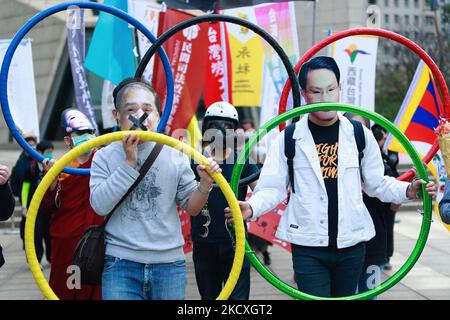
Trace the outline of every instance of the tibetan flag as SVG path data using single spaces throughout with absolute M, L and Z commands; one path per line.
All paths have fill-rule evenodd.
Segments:
M 436 139 L 435 129 L 438 125 L 442 107 L 438 91 L 430 70 L 422 60 L 418 66 L 411 84 L 394 123 L 408 138 L 422 155 L 426 154 Z M 389 135 L 385 145 L 390 150 L 403 153 L 407 153 L 401 145 L 392 135 Z
M 432 73 L 425 63 L 421 61 L 418 66 L 409 89 L 394 123 L 406 136 L 411 142 L 422 157 L 429 151 L 436 138 L 435 129 L 438 125 L 442 109 L 442 105 Z M 438 190 L 434 210 L 441 221 L 438 206 L 439 201 L 442 197 L 445 184 L 446 172 L 443 163 L 442 156 L 439 151 L 428 165 L 428 168 L 436 180 L 438 185 Z M 385 149 L 402 153 L 407 154 L 406 150 L 403 147 L 390 133 L 385 144 Z M 450 225 L 444 225 L 450 232 Z

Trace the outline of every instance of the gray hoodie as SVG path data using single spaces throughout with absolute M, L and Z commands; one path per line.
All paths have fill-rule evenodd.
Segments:
M 165 145 L 158 157 L 144 178 L 131 194 L 123 202 L 116 210 L 106 226 L 106 254 L 116 257 L 140 263 L 168 263 L 184 259 L 183 247 L 184 241 L 181 231 L 181 226 L 176 205 L 186 208 L 190 196 L 197 186 L 194 174 L 191 169 L 189 159 L 178 151 Z M 126 162 L 126 156 L 121 142 L 115 142 L 96 152 L 93 159 L 90 182 L 90 202 L 93 208 L 99 215 L 106 216 L 119 201 L 138 177 L 140 168 L 149 155 L 154 145 L 153 141 L 138 145 L 138 153 L 137 168 L 132 168 Z

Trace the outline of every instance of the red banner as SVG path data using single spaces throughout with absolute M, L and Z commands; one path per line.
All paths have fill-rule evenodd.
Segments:
M 265 240 L 277 245 L 290 252 L 291 248 L 290 243 L 279 239 L 275 236 L 279 223 L 282 214 L 286 209 L 287 203 L 287 199 L 282 202 L 273 210 L 263 215 L 256 220 L 251 222 L 247 224 L 248 228 L 248 232 Z
M 206 65 L 207 57 L 207 37 L 208 25 L 206 24 L 192 26 L 179 32 L 165 42 L 163 46 L 171 64 L 174 80 L 174 99 L 171 114 L 168 121 L 166 131 L 169 135 L 173 135 L 176 129 L 186 129 L 189 123 L 194 115 L 197 108 L 204 84 L 204 69 Z M 194 16 L 174 9 L 169 9 L 165 12 L 161 12 L 159 23 L 159 34 L 179 23 Z M 155 70 L 153 80 L 153 86 L 161 98 L 161 105 L 164 105 L 166 97 L 166 85 L 165 74 L 160 60 L 158 57 L 155 62 Z
M 192 252 L 193 248 L 191 233 L 191 230 L 190 215 L 182 209 L 178 207 L 178 210 L 180 217 L 182 232 L 185 242 L 183 248 L 185 254 Z
M 208 58 L 205 70 L 205 80 L 208 85 L 204 88 L 204 99 L 206 107 L 217 101 L 224 101 L 232 103 L 232 99 L 229 89 L 231 86 L 230 72 L 231 68 L 230 54 L 228 42 L 228 38 L 226 35 L 226 26 L 223 22 L 210 24 L 208 27 Z

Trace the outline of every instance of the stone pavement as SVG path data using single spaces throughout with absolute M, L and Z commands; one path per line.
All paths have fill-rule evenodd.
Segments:
M 450 299 L 450 234 L 434 216 L 428 241 L 424 251 L 418 262 L 405 278 L 390 290 L 382 295 L 379 299 L 415 299 L 419 300 L 434 299 Z M 0 300 L 38 300 L 43 298 L 27 266 L 21 240 L 15 229 L 16 234 L 10 234 L 11 230 L 3 227 L 0 231 L 0 243 L 3 247 L 6 263 L 0 270 Z M 395 225 L 395 252 L 391 262 L 394 269 L 382 277 L 385 279 L 397 271 L 404 263 L 411 253 L 419 234 L 421 222 L 421 217 L 415 210 L 415 205 L 408 205 L 397 215 L 401 222 Z M 271 268 L 280 279 L 294 286 L 291 259 L 290 254 L 274 245 L 270 250 L 272 258 Z M 264 280 L 256 271 L 252 268 L 251 281 L 251 299 L 273 300 L 278 299 L 290 299 L 286 295 L 280 292 Z M 187 257 L 188 283 L 186 293 L 186 299 L 199 299 L 193 268 L 192 257 L 189 253 Z M 0 163 L 12 166 L 20 153 L 18 148 L 6 150 L 0 146 Z M 43 266 L 44 273 L 48 279 L 50 269 L 44 257 Z M 64 148 L 60 148 L 54 153 L 58 156 L 65 152 Z
M 435 221 L 432 225 L 427 245 L 419 261 L 407 276 L 398 284 L 379 298 L 384 299 L 450 299 L 450 235 L 439 222 Z M 5 234 L 9 229 L 0 229 L 0 242 L 4 248 L 6 263 L 0 270 L 0 300 L 25 299 L 33 300 L 38 299 L 43 299 L 26 264 L 25 255 L 19 235 L 13 235 Z M 399 213 L 400 223 L 396 224 L 395 243 L 395 253 L 391 261 L 393 269 L 389 274 L 393 274 L 406 260 L 415 244 L 420 229 L 421 216 L 412 211 Z M 272 259 L 272 269 L 279 278 L 293 286 L 292 265 L 290 254 L 276 246 L 270 248 Z M 265 281 L 256 271 L 252 268 L 251 281 L 251 299 L 273 300 L 278 299 L 289 299 L 289 297 L 280 292 Z M 188 283 L 186 294 L 186 299 L 199 299 L 193 268 L 192 258 L 190 253 L 187 257 Z M 48 278 L 49 266 L 44 257 L 43 265 L 44 273 Z

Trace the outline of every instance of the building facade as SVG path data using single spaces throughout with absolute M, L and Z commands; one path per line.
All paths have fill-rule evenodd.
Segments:
M 368 15 L 367 10 L 368 6 L 375 4 L 380 8 L 381 27 L 390 30 L 399 32 L 410 38 L 414 38 L 414 32 L 426 32 L 434 36 L 436 32 L 434 21 L 435 12 L 431 10 L 431 1 L 421 0 L 322 0 L 318 1 L 299 1 L 295 2 L 300 54 L 304 53 L 314 44 L 325 38 L 331 32 L 336 32 L 351 28 L 367 26 Z M 46 19 L 37 25 L 28 35 L 32 40 L 33 58 L 38 108 L 42 138 L 53 139 L 60 139 L 62 133 L 59 128 L 59 116 L 62 110 L 68 107 L 74 101 L 70 68 L 66 42 L 66 13 L 62 12 Z M 31 17 L 44 9 L 66 1 L 54 0 L 0 0 L 0 39 L 11 39 L 14 35 Z M 100 112 L 102 81 L 94 75 L 87 72 L 88 80 L 96 112 L 97 119 L 101 119 Z M 96 13 L 91 10 L 85 12 L 88 42 L 92 34 L 97 18 Z M 8 143 L 11 139 L 3 117 L 0 117 L 0 144 Z M 380 50 L 379 60 L 388 60 L 392 54 L 385 50 Z M 450 0 L 438 0 L 440 5 L 449 4 Z M 326 48 L 321 53 L 326 55 Z

